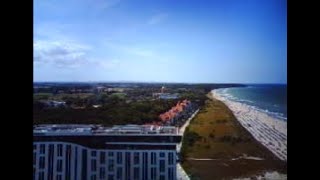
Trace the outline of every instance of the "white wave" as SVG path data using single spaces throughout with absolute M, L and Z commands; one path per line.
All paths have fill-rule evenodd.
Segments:
M 241 124 L 245 128 L 252 134 L 254 138 L 260 142 L 278 157 L 283 160 L 287 161 L 287 125 L 286 121 L 281 120 L 275 117 L 270 115 L 267 111 L 262 111 L 254 106 L 249 105 L 235 101 L 230 100 L 219 93 L 213 89 L 212 95 L 217 99 L 225 103 L 233 112 L 237 119 Z
M 267 109 L 263 109 L 259 107 L 252 105 L 256 103 L 250 100 L 237 98 L 228 92 L 227 91 L 228 89 L 232 89 L 230 88 L 223 88 L 221 89 L 216 89 L 212 91 L 213 93 L 213 91 L 221 97 L 228 99 L 226 100 L 234 101 L 242 103 L 244 103 L 254 109 L 263 113 L 267 113 L 270 116 L 274 117 L 278 120 L 287 120 L 287 119 L 283 113 L 270 111 Z M 275 106 L 280 107 L 277 105 L 272 105 Z M 255 88 L 254 86 L 253 88 Z

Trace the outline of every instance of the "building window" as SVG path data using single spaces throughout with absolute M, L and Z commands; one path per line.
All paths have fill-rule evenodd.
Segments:
M 62 156 L 63 151 L 62 150 L 62 144 L 58 144 L 58 155 L 56 156 Z
M 65 157 L 66 155 L 65 161 L 66 159 L 65 164 L 65 172 L 66 180 L 67 180 L 71 179 L 69 178 L 71 175 L 71 168 L 70 170 L 71 166 L 71 160 L 72 162 L 71 155 L 71 145 L 66 145 L 66 149 L 65 152 L 66 150 Z
M 74 147 L 74 155 L 75 159 L 74 160 L 74 167 L 73 172 L 74 170 L 75 179 L 77 179 L 77 168 L 78 164 L 77 166 L 78 162 L 78 147 Z
M 108 180 L 114 180 L 114 175 L 108 175 Z
M 155 180 L 157 176 L 156 172 L 157 174 L 156 169 L 157 168 L 153 167 L 151 169 L 151 179 L 154 180 Z
M 57 175 L 57 179 L 56 177 L 57 180 L 62 180 L 62 175 Z
M 53 180 L 53 173 L 54 169 L 53 169 L 54 153 L 54 145 L 52 144 L 49 145 L 48 154 L 48 180 Z
M 139 173 L 140 175 L 139 171 L 139 167 L 135 167 L 134 170 L 134 180 L 139 180 Z
M 33 150 L 36 150 L 36 145 L 34 144 L 33 146 Z
M 117 174 L 116 172 L 117 176 L 117 179 L 122 179 L 122 168 L 120 167 L 118 168 L 117 169 Z
M 130 177 L 131 177 L 131 165 L 133 164 L 131 160 L 131 156 L 132 157 L 130 152 L 126 152 L 125 155 L 125 177 L 126 179 Z
M 62 172 L 62 160 L 58 160 L 57 163 L 57 170 L 58 172 Z
M 172 180 L 174 179 L 174 177 L 173 168 L 169 168 L 168 170 L 168 174 L 169 178 L 167 179 Z
M 45 146 L 46 145 L 42 144 L 40 146 L 40 154 L 44 154 L 45 152 Z
M 139 162 L 139 153 L 138 152 L 134 152 L 134 164 L 138 164 Z
M 92 159 L 91 162 L 91 169 L 92 171 L 96 171 L 96 159 Z
M 122 164 L 122 152 L 117 152 L 117 164 Z
M 33 169 L 33 179 L 35 179 L 36 170 L 34 166 Z
M 160 175 L 160 180 L 165 180 L 165 176 L 164 175 Z
M 105 179 L 105 169 L 106 168 L 102 167 L 100 169 L 100 177 L 101 179 Z
M 109 161 L 108 169 L 109 171 L 113 171 L 114 169 L 114 161 L 115 160 L 111 159 Z
M 170 136 L 169 139 L 170 142 L 174 142 L 174 140 L 172 136 Z
M 81 179 L 87 179 L 90 177 L 88 176 L 87 175 L 87 169 L 86 171 L 87 167 L 87 163 L 88 151 L 86 149 L 82 149 L 82 164 L 80 161 L 79 165 L 80 163 L 82 167 L 80 168 L 84 170 L 81 171 L 81 175 L 83 178 Z M 79 178 L 80 180 L 80 177 Z
M 112 152 L 108 152 L 108 156 L 111 157 L 113 157 L 114 153 Z
M 91 152 L 91 156 L 96 157 L 96 151 L 94 150 L 92 151 Z
M 100 154 L 100 163 L 103 164 L 104 164 L 106 159 L 105 154 L 105 153 L 103 150 Z
M 95 174 L 91 176 L 91 180 L 96 180 L 96 175 Z
M 33 153 L 33 165 L 36 165 L 36 153 Z
M 39 175 L 39 180 L 44 180 L 44 172 L 40 172 Z
M 164 160 L 160 160 L 160 172 L 164 172 L 165 170 L 165 161 Z
M 169 165 L 173 165 L 173 157 L 174 157 L 172 152 L 168 154 L 168 163 Z
M 143 161 L 142 165 L 143 171 L 143 175 L 142 179 L 150 179 L 148 175 L 148 165 L 150 161 L 148 159 L 148 154 L 147 152 L 143 152 Z
M 160 157 L 165 157 L 165 153 L 164 152 L 160 152 L 160 156 L 159 154 Z
M 40 157 L 39 164 L 39 169 L 44 169 L 45 165 L 45 157 Z
M 156 154 L 157 153 L 153 152 L 151 154 L 151 164 L 156 164 Z

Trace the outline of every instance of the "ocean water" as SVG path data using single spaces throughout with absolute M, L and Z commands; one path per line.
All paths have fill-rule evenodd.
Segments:
M 286 161 L 287 159 L 287 85 L 248 85 L 247 87 L 235 88 L 215 89 L 212 91 L 212 95 L 226 104 L 232 111 L 242 126 L 248 130 L 253 136 L 253 137 L 280 159 Z
M 247 105 L 263 113 L 265 113 L 277 119 L 287 121 L 287 85 L 266 85 L 248 85 L 247 87 L 233 88 L 226 88 L 213 90 L 220 96 L 230 101 L 234 101 L 242 103 Z

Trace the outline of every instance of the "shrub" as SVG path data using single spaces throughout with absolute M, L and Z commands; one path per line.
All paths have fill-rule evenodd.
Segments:
M 202 137 L 195 132 L 191 131 L 188 131 L 185 135 L 184 140 L 189 146 L 193 146 L 195 142 L 202 139 Z

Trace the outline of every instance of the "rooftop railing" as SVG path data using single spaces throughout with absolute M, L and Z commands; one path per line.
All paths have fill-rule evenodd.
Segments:
M 96 135 L 107 134 L 105 135 L 112 134 L 110 135 L 117 134 L 178 134 L 178 130 L 176 127 L 172 126 L 167 126 L 145 125 L 118 125 L 111 127 L 106 127 L 99 125 L 90 125 L 60 124 L 62 125 L 54 124 L 49 124 L 47 125 L 40 125 L 34 126 L 33 133 L 34 131 L 34 135 L 40 135 L 38 134 L 49 135 L 61 135 L 66 134 L 73 135 L 87 134 Z

